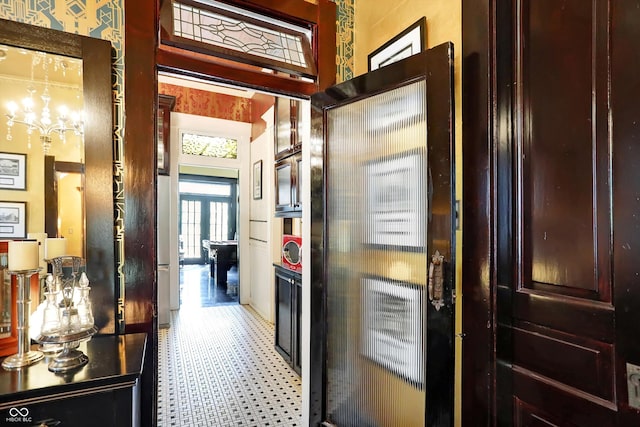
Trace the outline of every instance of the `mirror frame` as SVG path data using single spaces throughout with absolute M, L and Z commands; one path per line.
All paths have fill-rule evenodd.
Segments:
M 115 282 L 115 264 L 113 162 L 113 131 L 111 43 L 108 41 L 2 19 L 0 19 L 0 44 L 8 45 L 81 59 L 83 63 L 83 89 L 85 120 L 84 131 L 85 161 L 85 175 L 84 179 L 85 193 L 85 222 L 84 226 L 86 267 L 91 282 L 92 292 L 92 299 L 95 321 L 100 333 L 114 333 L 117 301 Z

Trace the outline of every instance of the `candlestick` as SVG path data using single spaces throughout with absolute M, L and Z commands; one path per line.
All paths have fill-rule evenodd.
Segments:
M 38 269 L 39 264 L 38 251 L 38 241 L 10 241 L 8 244 L 8 269 L 12 271 L 25 271 L 34 269 Z
M 26 238 L 37 240 L 39 247 L 39 252 L 38 257 L 39 261 L 39 265 L 42 273 L 46 274 L 47 264 L 45 260 L 45 255 L 44 250 L 45 246 L 45 242 L 48 236 L 47 233 L 28 233 Z
M 2 367 L 7 370 L 18 369 L 35 363 L 43 358 L 43 353 L 39 351 L 30 351 L 29 327 L 30 299 L 30 277 L 39 271 L 39 268 L 32 269 L 16 270 L 10 270 L 9 273 L 17 277 L 17 304 L 16 302 L 17 323 L 18 353 L 8 357 L 2 362 Z M 11 263 L 11 257 L 9 262 Z
M 47 238 L 45 241 L 45 252 L 44 257 L 46 260 L 50 260 L 54 258 L 63 256 L 67 255 L 66 238 Z

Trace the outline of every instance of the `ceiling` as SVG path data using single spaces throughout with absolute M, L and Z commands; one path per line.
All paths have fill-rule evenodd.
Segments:
M 58 85 L 78 88 L 82 87 L 82 60 L 20 48 L 0 44 L 0 78 L 8 80 L 44 82 L 46 78 L 53 85 Z

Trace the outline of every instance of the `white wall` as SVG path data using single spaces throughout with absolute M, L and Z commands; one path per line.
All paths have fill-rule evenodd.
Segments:
M 311 254 L 310 248 L 311 236 L 311 193 L 309 185 L 311 181 L 311 173 L 310 162 L 311 156 L 309 119 L 301 123 L 300 133 L 303 141 L 302 150 L 302 170 L 298 172 L 302 174 L 302 185 L 301 192 L 303 201 L 302 229 L 302 263 L 303 267 L 302 282 L 302 309 L 301 320 L 302 326 L 301 347 L 302 369 L 302 420 L 308 420 L 310 413 L 311 392 L 309 382 L 304 379 L 310 378 L 310 341 L 311 335 L 310 328 L 311 318 L 310 314 L 311 308 L 311 300 L 310 296 L 311 282 L 310 278 Z M 311 118 L 311 105 L 310 101 L 301 102 L 302 108 L 302 117 Z
M 274 249 L 281 232 L 281 220 L 274 219 L 274 166 L 274 136 L 273 132 L 274 112 L 273 106 L 262 117 L 267 124 L 267 128 L 265 132 L 251 143 L 251 177 L 253 181 L 253 165 L 257 162 L 262 161 L 262 199 L 251 199 L 249 244 L 251 269 L 250 281 L 251 295 L 251 305 L 260 315 L 271 323 L 275 322 L 275 295 L 273 261 L 279 257 L 279 245 Z
M 178 175 L 179 165 L 185 165 L 234 169 L 239 170 L 239 197 L 238 210 L 239 214 L 238 235 L 238 244 L 240 295 L 240 303 L 247 304 L 251 302 L 249 282 L 251 268 L 250 264 L 251 258 L 249 250 L 249 215 L 252 185 L 251 180 L 250 138 L 251 134 L 251 124 L 171 112 L 171 146 L 170 150 L 171 158 L 170 172 L 171 180 L 171 192 L 170 199 L 172 221 L 170 230 L 171 238 L 171 254 L 170 309 L 175 310 L 179 309 L 178 231 L 178 205 L 179 201 L 178 186 Z M 232 138 L 238 140 L 238 154 L 237 159 L 220 159 L 180 154 L 180 138 L 182 132 L 190 132 L 206 135 Z
M 170 258 L 170 237 L 166 233 L 170 230 L 173 219 L 170 215 L 171 210 L 170 199 L 170 176 L 160 175 L 157 178 L 157 189 L 158 187 L 157 202 L 158 215 L 157 222 L 157 238 L 158 266 L 157 301 L 158 321 L 159 327 L 168 327 L 170 324 L 170 287 L 172 268 L 178 271 L 178 266 L 176 262 L 172 267 Z

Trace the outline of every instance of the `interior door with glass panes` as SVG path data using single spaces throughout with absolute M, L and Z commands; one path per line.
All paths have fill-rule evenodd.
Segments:
M 179 233 L 182 239 L 184 252 L 184 264 L 200 264 L 209 262 L 209 251 L 204 246 L 203 240 L 218 241 L 236 240 L 237 223 L 236 216 L 237 209 L 236 196 L 237 181 L 233 179 L 217 178 L 201 178 L 192 180 L 184 179 L 180 181 L 180 214 Z
M 311 339 L 311 425 L 323 423 L 328 426 L 445 426 L 453 424 L 454 349 L 453 344 L 454 300 L 453 295 L 454 247 L 453 78 L 453 44 L 444 44 L 333 87 L 312 96 L 311 194 L 312 198 Z

